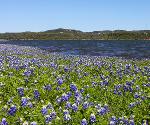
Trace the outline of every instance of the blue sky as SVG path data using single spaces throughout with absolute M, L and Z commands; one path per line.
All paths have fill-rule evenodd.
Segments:
M 78 29 L 83 31 L 106 30 L 124 29 L 129 30 L 150 29 L 150 0 L 0 0 L 0 32 L 10 32 L 33 31 L 42 31 L 51 29 L 62 28 L 67 28 Z

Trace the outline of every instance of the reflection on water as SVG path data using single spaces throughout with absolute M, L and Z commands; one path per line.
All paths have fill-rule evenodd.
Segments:
M 131 58 L 150 58 L 150 41 L 87 41 L 47 41 L 33 40 L 31 41 L 0 41 L 0 45 L 2 43 L 19 45 L 28 46 L 34 46 L 38 47 L 42 49 L 45 49 L 51 52 L 60 52 L 65 54 L 82 55 L 101 56 L 113 56 Z

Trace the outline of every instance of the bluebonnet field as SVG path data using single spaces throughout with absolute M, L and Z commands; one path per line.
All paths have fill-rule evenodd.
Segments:
M 0 47 L 0 125 L 44 125 L 48 124 L 57 125 L 142 125 L 148 125 L 150 120 L 150 59 L 144 59 L 140 60 L 126 59 L 114 57 L 101 57 L 81 56 L 63 55 L 56 53 L 49 53 L 43 50 L 36 48 L 1 44 Z

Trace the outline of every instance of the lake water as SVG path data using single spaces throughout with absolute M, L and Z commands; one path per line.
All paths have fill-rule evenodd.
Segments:
M 0 44 L 9 44 L 25 46 L 32 46 L 41 48 L 51 52 L 60 52 L 64 54 L 82 55 L 101 56 L 113 56 L 129 58 L 150 58 L 150 41 L 99 41 L 91 40 L 79 41 L 81 40 L 75 41 L 46 41 L 36 40 L 32 40 L 30 41 L 0 41 Z

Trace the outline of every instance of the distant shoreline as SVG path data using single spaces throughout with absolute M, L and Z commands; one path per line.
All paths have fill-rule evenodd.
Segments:
M 0 41 L 10 41 L 5 39 L 4 39 L 0 39 Z
M 77 30 L 67 29 L 63 29 L 59 28 L 61 29 L 49 30 L 42 32 L 29 32 L 11 33 L 0 33 L 0 41 L 5 40 L 5 41 L 8 40 L 83 40 L 81 41 L 88 40 L 123 40 L 150 40 L 150 30 L 146 30 L 132 31 L 116 30 L 112 31 L 98 31 L 88 32 L 84 32 Z
M 45 39 L 47 40 L 43 39 L 23 39 L 25 40 L 21 39 L 9 39 L 11 40 L 4 39 L 0 39 L 0 42 L 11 41 L 150 41 L 150 39 L 147 40 L 143 39 L 136 40 L 132 39 L 118 39 L 120 40 L 116 39 L 117 40 L 113 39 L 106 39 L 108 40 L 104 39 L 103 40 L 101 39 Z

